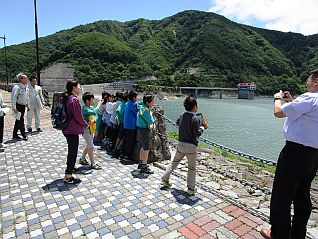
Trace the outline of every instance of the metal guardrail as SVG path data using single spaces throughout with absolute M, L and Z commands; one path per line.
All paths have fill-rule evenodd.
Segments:
M 207 144 L 220 149 L 241 157 L 254 161 L 269 165 L 274 166 L 278 165 L 277 164 L 276 162 L 259 157 L 236 150 L 229 147 L 227 147 L 217 143 L 205 138 L 201 137 L 199 137 L 199 140 Z M 177 128 L 178 128 L 178 125 L 173 121 L 160 113 L 161 112 L 156 111 L 165 121 L 171 124 Z

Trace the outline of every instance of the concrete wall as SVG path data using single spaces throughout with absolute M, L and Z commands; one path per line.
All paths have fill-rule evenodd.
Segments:
M 252 100 L 254 97 L 254 92 L 253 90 L 243 89 L 239 89 L 238 92 L 238 99 L 247 99 Z
M 71 66 L 70 64 L 64 63 L 56 63 L 48 68 L 41 71 L 41 84 L 42 88 L 48 91 L 49 93 L 60 92 L 64 91 L 68 79 L 74 79 L 74 70 Z

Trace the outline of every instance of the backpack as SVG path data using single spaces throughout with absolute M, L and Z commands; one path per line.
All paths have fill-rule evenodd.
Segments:
M 65 98 L 61 97 L 59 101 L 57 103 L 56 107 L 52 113 L 51 117 L 52 127 L 58 130 L 64 130 L 68 125 L 69 120 L 68 117 L 66 108 L 66 104 L 69 98 L 68 96 L 65 100 Z

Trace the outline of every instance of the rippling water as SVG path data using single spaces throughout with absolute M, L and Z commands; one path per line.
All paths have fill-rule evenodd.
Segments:
M 270 160 L 276 161 L 279 153 L 284 144 L 284 140 L 282 130 L 284 119 L 278 119 L 273 116 L 273 102 L 272 98 L 256 98 L 253 100 L 241 100 L 234 98 L 217 99 L 199 98 L 199 110 L 204 116 L 208 117 L 209 123 L 209 129 L 205 130 L 203 136 L 215 142 L 238 150 L 247 153 Z M 183 100 L 157 100 L 155 103 L 163 106 L 167 117 L 175 121 L 179 115 L 184 111 Z M 174 127 L 167 123 L 167 131 L 177 131 Z

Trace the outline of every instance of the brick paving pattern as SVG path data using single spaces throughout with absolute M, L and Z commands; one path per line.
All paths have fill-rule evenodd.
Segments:
M 134 172 L 136 165 L 122 165 L 117 159 L 113 159 L 103 151 L 95 150 L 97 160 L 103 169 L 98 171 L 94 171 L 82 166 L 77 174 L 83 182 L 76 186 L 64 184 L 62 180 L 66 164 L 67 145 L 64 137 L 60 131 L 52 130 L 49 110 L 45 109 L 41 112 L 44 132 L 29 134 L 29 141 L 21 141 L 14 143 L 10 141 L 14 122 L 11 115 L 5 116 L 5 142 L 7 141 L 5 151 L 0 153 L 0 238 L 123 238 L 160 238 L 164 239 L 179 238 L 246 238 L 260 238 L 259 229 L 268 224 L 243 210 L 224 201 L 212 194 L 199 189 L 195 196 L 188 196 L 183 190 L 187 184 L 175 176 L 170 177 L 174 188 L 167 190 L 160 190 L 160 178 L 163 171 L 154 167 L 155 174 L 145 178 Z M 6 102 L 9 98 L 9 94 L 2 91 Z M 79 151 L 83 148 L 83 139 L 81 139 Z

